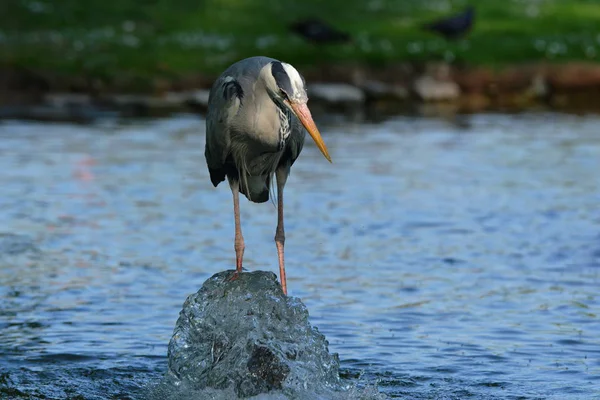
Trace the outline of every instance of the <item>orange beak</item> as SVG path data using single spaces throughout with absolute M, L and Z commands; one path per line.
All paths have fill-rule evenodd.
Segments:
M 315 123 L 312 118 L 310 111 L 306 104 L 288 102 L 297 117 L 313 139 L 319 149 L 328 161 L 332 163 L 332 161 L 327 148 Z

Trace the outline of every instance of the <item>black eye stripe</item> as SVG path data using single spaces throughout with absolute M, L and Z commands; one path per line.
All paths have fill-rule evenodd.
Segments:
M 293 94 L 293 89 L 291 83 L 291 81 L 283 66 L 281 62 L 273 62 L 271 65 L 272 74 L 275 80 L 277 85 L 281 90 L 289 95 Z

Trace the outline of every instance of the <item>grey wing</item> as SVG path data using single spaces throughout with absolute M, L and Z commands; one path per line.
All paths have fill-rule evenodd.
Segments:
M 214 84 L 210 91 L 206 124 L 206 136 L 205 155 L 210 175 L 211 181 L 215 187 L 224 180 L 227 172 L 227 167 L 226 163 L 230 150 L 230 137 L 231 123 L 233 119 L 237 114 L 242 104 L 244 93 L 240 83 L 234 78 L 230 76 L 225 76 L 219 78 Z

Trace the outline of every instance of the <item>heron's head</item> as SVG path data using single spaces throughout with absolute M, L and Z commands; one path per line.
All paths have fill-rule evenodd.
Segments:
M 313 139 L 324 156 L 331 162 L 327 148 L 313 119 L 310 111 L 307 105 L 308 99 L 304 79 L 292 65 L 278 61 L 274 61 L 264 67 L 261 75 L 265 82 L 266 89 L 271 97 L 278 107 L 284 107 L 288 109 L 297 117 Z

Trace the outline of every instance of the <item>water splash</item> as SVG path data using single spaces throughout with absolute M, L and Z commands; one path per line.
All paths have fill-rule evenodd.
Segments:
M 236 397 L 246 398 L 268 393 L 271 398 L 336 398 L 343 393 L 346 399 L 352 389 L 340 380 L 338 355 L 329 353 L 327 339 L 308 322 L 308 311 L 300 299 L 284 295 L 274 273 L 259 271 L 241 274 L 232 281 L 233 271 L 225 271 L 216 274 L 207 280 L 198 292 L 188 297 L 181 312 L 169 345 L 169 369 L 162 384 L 154 390 L 154 395 L 174 399 L 189 397 L 190 393 L 201 394 L 205 397 L 230 398 L 234 393 Z

